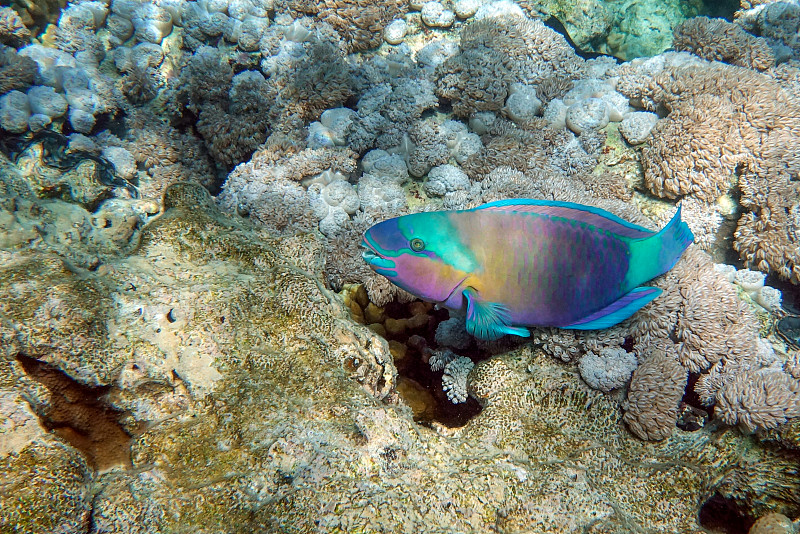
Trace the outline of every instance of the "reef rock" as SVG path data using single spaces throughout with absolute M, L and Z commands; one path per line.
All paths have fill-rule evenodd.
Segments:
M 321 246 L 311 234 L 277 239 L 244 220 L 221 214 L 202 186 L 176 183 L 165 190 L 163 213 L 144 227 L 137 247 L 90 270 L 68 265 L 52 251 L 3 251 L 0 273 L 1 303 L 27 302 L 26 306 L 3 305 L 0 335 L 4 341 L 0 457 L 9 487 L 25 488 L 33 470 L 41 484 L 34 489 L 0 493 L 0 523 L 16 532 L 80 532 L 90 523 L 97 531 L 133 533 L 274 531 L 279 532 L 431 532 L 431 526 L 450 531 L 624 532 L 697 532 L 698 502 L 716 491 L 731 499 L 746 498 L 758 482 L 743 474 L 757 461 L 770 483 L 758 512 L 797 513 L 795 460 L 780 451 L 764 452 L 733 429 L 676 433 L 659 443 L 642 442 L 625 430 L 618 401 L 581 384 L 575 368 L 525 346 L 477 364 L 466 380 L 468 392 L 483 404 L 483 412 L 459 429 L 419 427 L 396 393 L 396 370 L 386 341 L 351 320 L 343 303 L 321 283 Z M 73 391 L 71 418 L 54 408 L 65 391 Z M 82 429 L 92 440 L 75 439 L 76 432 L 45 433 L 59 421 L 63 429 Z M 98 432 L 97 403 L 115 418 Z M 40 280 L 56 281 L 49 289 Z

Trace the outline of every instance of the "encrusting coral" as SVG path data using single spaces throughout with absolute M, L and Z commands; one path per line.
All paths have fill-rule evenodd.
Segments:
M 678 51 L 687 51 L 707 60 L 717 60 L 734 65 L 762 71 L 769 69 L 775 65 L 775 58 L 772 50 L 765 39 L 757 37 L 746 32 L 739 25 L 728 22 L 723 19 L 710 19 L 706 17 L 696 17 L 685 21 L 674 29 L 673 47 Z

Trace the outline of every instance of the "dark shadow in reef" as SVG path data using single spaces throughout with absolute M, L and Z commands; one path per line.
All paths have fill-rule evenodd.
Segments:
M 131 467 L 130 447 L 132 438 L 118 422 L 125 414 L 109 406 L 104 398 L 111 386 L 91 387 L 78 382 L 54 366 L 19 353 L 16 358 L 28 376 L 45 387 L 51 393 L 50 401 L 45 408 L 33 406 L 44 427 L 80 451 L 93 469 L 102 471 L 118 466 Z

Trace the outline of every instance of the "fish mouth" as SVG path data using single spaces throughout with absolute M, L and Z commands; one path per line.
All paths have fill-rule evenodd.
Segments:
M 365 235 L 361 242 L 362 252 L 361 251 L 362 258 L 374 271 L 385 276 L 397 276 L 396 267 L 395 262 L 381 255 L 374 244 L 370 242 L 369 237 Z

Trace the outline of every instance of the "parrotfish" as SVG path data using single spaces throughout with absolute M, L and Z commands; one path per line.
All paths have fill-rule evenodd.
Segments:
M 531 334 L 526 327 L 552 326 L 567 329 L 590 330 L 608 328 L 628 318 L 660 294 L 660 288 L 643 286 L 648 281 L 670 270 L 695 237 L 680 216 L 680 207 L 670 221 L 658 233 L 634 224 L 601 209 L 575 203 L 527 199 L 513 199 L 489 203 L 473 209 L 418 213 L 394 218 L 375 224 L 362 236 L 363 258 L 370 267 L 397 286 L 422 299 L 465 314 L 467 331 L 478 338 L 493 340 L 508 334 L 527 337 Z

